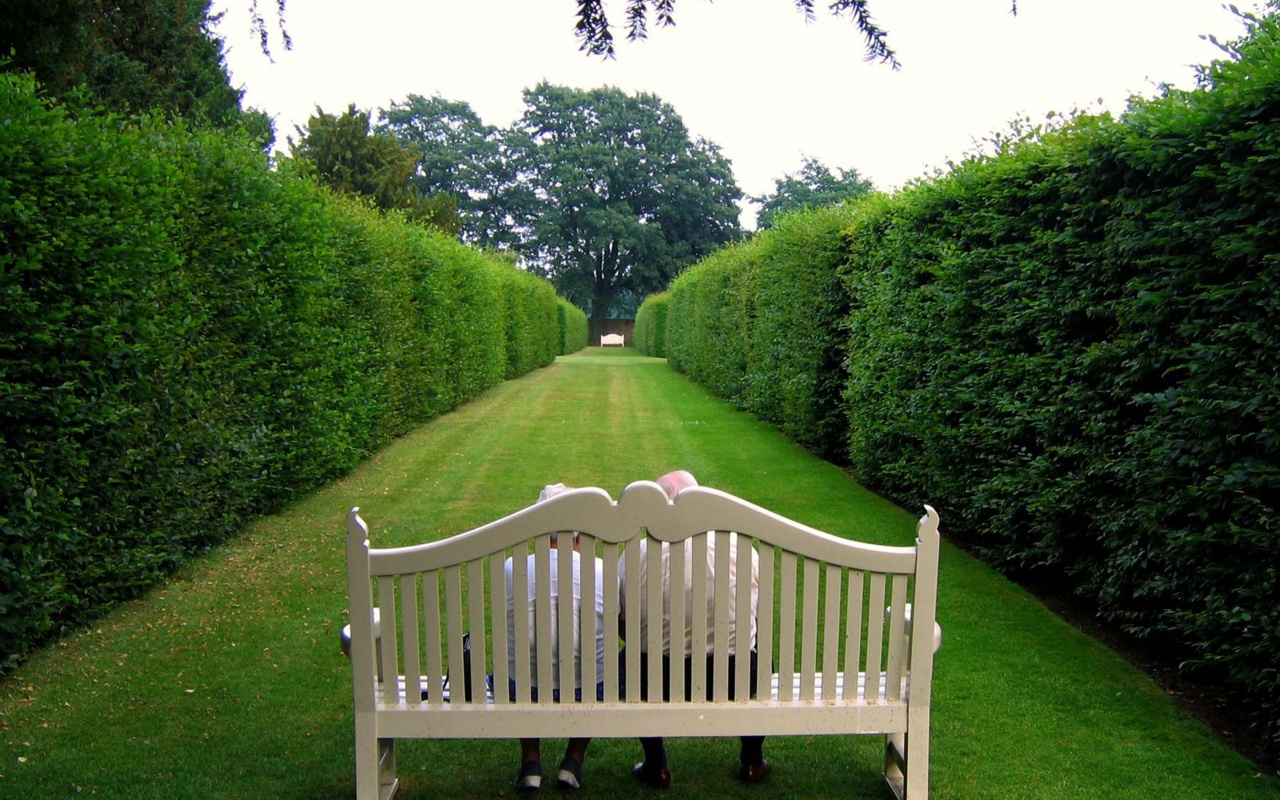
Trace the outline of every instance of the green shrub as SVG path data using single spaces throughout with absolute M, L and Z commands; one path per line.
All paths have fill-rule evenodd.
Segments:
M 663 327 L 669 335 L 672 365 L 763 420 L 775 424 L 792 439 L 836 462 L 844 458 L 847 422 L 841 397 L 846 380 L 842 329 L 850 305 L 837 271 L 848 255 L 841 234 L 860 206 L 856 204 L 813 209 L 782 216 L 773 226 L 746 243 L 709 256 L 674 282 L 669 294 L 650 297 L 637 316 L 637 340 L 654 336 L 649 314 L 670 313 Z
M 561 337 L 560 355 L 575 353 L 586 347 L 588 338 L 588 321 L 585 312 L 575 306 L 567 300 L 558 296 L 557 301 L 557 316 Z
M 647 296 L 637 311 L 633 339 L 637 348 L 642 354 L 662 358 L 666 357 L 666 340 L 668 315 L 671 298 L 669 291 Z
M 1238 60 L 1208 69 L 1203 89 L 1134 103 L 1121 119 L 1088 118 L 959 166 L 951 174 L 883 201 L 850 227 L 849 456 L 864 482 L 904 502 L 946 502 L 953 530 L 974 540 L 991 562 L 1074 590 L 1107 618 L 1241 695 L 1274 742 L 1280 742 L 1280 619 L 1273 599 L 1279 587 L 1280 541 L 1275 528 L 1280 442 L 1280 359 L 1273 311 L 1279 287 L 1280 212 L 1262 187 L 1279 185 L 1280 32 L 1273 18 L 1258 24 Z
M 757 235 L 754 316 L 752 327 L 753 351 L 745 393 L 745 407 L 760 418 L 775 424 L 793 440 L 832 461 L 844 460 L 847 421 L 841 398 L 846 380 L 842 327 L 850 307 L 837 270 L 848 256 L 841 234 L 859 208 L 859 204 L 820 207 L 778 217 L 771 228 Z
M 499 382 L 552 361 L 564 342 L 557 318 L 561 302 L 549 283 L 421 227 L 323 190 L 288 167 L 272 171 L 254 142 L 149 119 L 131 121 L 53 106 L 28 77 L 0 72 L 0 310 L 0 532 L 0 671 L 34 647 L 154 584 L 184 561 L 233 535 L 250 519 L 342 474 L 386 442 Z
M 748 368 L 751 356 L 751 323 L 753 312 L 754 242 L 735 244 L 716 252 L 691 267 L 672 282 L 669 291 L 671 296 L 668 324 L 667 356 L 672 366 L 739 407 L 743 407 Z

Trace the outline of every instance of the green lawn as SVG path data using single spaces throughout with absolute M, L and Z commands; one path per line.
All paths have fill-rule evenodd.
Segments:
M 336 643 L 345 612 L 342 518 L 351 505 L 360 505 L 376 547 L 417 542 L 485 522 L 531 503 L 546 482 L 601 486 L 616 495 L 628 482 L 687 467 L 702 480 L 813 526 L 851 537 L 896 544 L 910 541 L 919 509 L 900 509 L 864 490 L 846 475 L 697 388 L 656 359 L 593 348 L 496 389 L 396 442 L 350 475 L 256 526 L 167 585 L 43 653 L 0 685 L 0 798 L 273 798 L 311 800 L 353 797 L 350 675 Z M 1152 682 L 1122 659 L 1050 613 L 1035 599 L 944 541 L 939 608 L 946 641 L 937 657 L 931 796 L 936 800 L 1278 798 L 1280 785 L 1214 739 L 1201 724 L 1182 715 Z M 871 737 L 772 738 L 765 745 L 776 771 L 764 785 L 748 788 L 735 782 L 736 740 L 670 739 L 668 745 L 676 781 L 665 797 L 889 797 L 879 778 L 879 743 Z M 398 755 L 404 798 L 511 796 L 518 751 L 513 741 L 402 744 Z M 634 784 L 628 771 L 641 752 L 633 739 L 593 742 L 585 769 L 586 797 L 629 797 L 650 792 Z M 947 498 L 920 498 L 938 508 L 946 535 Z M 544 760 L 557 761 L 560 742 L 544 745 Z

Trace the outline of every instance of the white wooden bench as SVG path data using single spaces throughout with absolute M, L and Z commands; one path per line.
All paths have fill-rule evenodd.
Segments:
M 606 334 L 602 335 L 600 345 L 601 347 L 610 346 L 617 346 L 621 347 L 625 345 L 625 338 L 623 334 Z
M 601 488 L 574 489 L 478 528 L 440 541 L 387 549 L 370 549 L 368 529 L 355 508 L 348 514 L 349 644 L 354 687 L 356 783 L 358 800 L 386 800 L 396 792 L 395 742 L 407 738 L 597 737 L 876 734 L 885 735 L 885 776 L 896 797 L 923 800 L 928 794 L 931 679 L 934 653 L 941 640 L 935 610 L 939 541 L 937 513 L 927 506 L 912 547 L 892 547 L 848 541 L 805 526 L 706 486 L 687 489 L 672 504 L 655 482 L 631 483 L 616 502 Z M 605 658 L 601 676 L 592 657 L 582 658 L 582 686 L 606 685 L 602 702 L 591 691 L 554 703 L 548 691 L 531 703 L 530 677 L 540 686 L 574 686 L 574 659 L 552 662 L 550 634 L 531 636 L 526 598 L 516 591 L 516 652 L 537 648 L 537 675 L 531 677 L 528 659 L 517 659 L 516 675 L 509 675 L 504 561 L 514 553 L 518 571 L 533 552 L 536 575 L 549 575 L 550 559 L 557 559 L 561 598 L 571 596 L 572 549 L 549 546 L 552 531 L 580 531 L 581 553 L 602 556 L 604 586 L 624 585 L 624 596 L 605 590 L 604 652 L 616 653 L 624 641 L 639 642 L 639 620 L 618 621 L 619 602 L 639 608 L 639 542 L 646 536 L 669 543 L 692 539 L 692 564 L 707 556 L 707 541 L 715 536 L 715 558 L 724 560 L 711 590 L 716 631 L 727 624 L 728 603 L 734 602 L 738 621 L 750 616 L 750 591 L 735 592 L 728 579 L 729 532 L 750 538 L 759 555 L 758 674 L 753 696 L 727 697 L 727 636 L 716 636 L 710 677 L 704 659 L 692 659 L 691 702 L 684 695 L 682 669 L 671 669 L 670 701 L 653 691 L 643 702 L 639 693 L 640 648 L 626 647 L 623 659 Z M 551 602 L 545 579 L 534 602 L 534 631 L 550 632 Z M 559 604 L 559 652 L 573 652 L 572 604 Z M 463 635 L 469 635 L 474 670 L 471 702 L 463 701 Z M 693 613 L 693 652 L 707 645 L 708 622 Z M 661 573 L 661 547 L 647 546 L 648 579 Z M 581 613 L 581 642 L 595 641 L 596 615 Z M 671 547 L 671 574 L 683 575 L 685 547 Z M 749 658 L 737 658 L 735 684 L 748 686 Z M 661 659 L 648 659 L 648 685 L 661 685 Z M 581 597 L 594 596 L 595 570 L 583 569 Z M 662 617 L 661 592 L 649 592 L 649 617 Z M 685 617 L 683 592 L 672 592 L 672 618 Z M 507 691 L 485 691 L 486 671 L 500 688 L 515 682 L 515 701 Z M 650 652 L 660 651 L 661 626 L 650 626 Z M 704 602 L 696 582 L 690 608 Z M 716 688 L 713 700 L 704 700 L 708 678 Z M 452 702 L 444 690 L 451 663 Z

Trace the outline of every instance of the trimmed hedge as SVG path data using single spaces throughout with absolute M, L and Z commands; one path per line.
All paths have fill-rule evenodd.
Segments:
M 844 461 L 846 422 L 841 396 L 846 379 L 842 329 L 850 305 L 837 271 L 848 255 L 840 235 L 858 212 L 859 205 L 839 205 L 782 215 L 773 226 L 745 243 L 720 251 L 688 270 L 671 285 L 667 348 L 671 364 L 743 409 L 775 425 L 799 443 L 830 460 Z
M 662 358 L 666 357 L 667 322 L 671 297 L 667 291 L 657 294 L 648 296 L 637 310 L 633 338 L 639 352 L 644 355 Z
M 1273 16 L 1254 23 L 1235 60 L 1206 68 L 1201 89 L 1133 103 L 1121 119 L 1088 115 L 974 158 L 890 196 L 873 196 L 846 210 L 844 241 L 815 215 L 791 217 L 799 257 L 767 234 L 702 261 L 671 285 L 670 363 L 743 407 L 761 414 L 808 394 L 826 417 L 789 409 L 786 420 L 806 420 L 797 440 L 825 441 L 834 407 L 813 373 L 842 379 L 848 458 L 864 484 L 908 506 L 937 503 L 953 531 L 1006 571 L 1084 597 L 1105 618 L 1195 672 L 1229 687 L 1280 753 L 1280 536 L 1276 526 L 1280 479 L 1280 223 L 1280 24 Z M 825 267 L 842 263 L 843 299 L 831 295 Z M 845 350 L 843 366 L 832 363 L 832 340 Z M 740 329 L 754 332 L 746 344 L 733 336 Z
M 31 78 L 0 73 L 0 345 L 0 651 L 0 671 L 33 648 L 161 580 L 182 562 L 235 534 L 247 521 L 349 470 L 382 444 L 513 375 L 550 363 L 564 345 L 558 314 L 562 303 L 548 283 L 428 230 L 327 192 L 284 168 L 273 172 L 253 143 L 150 119 L 130 121 L 62 109 L 41 98 Z
M 560 331 L 560 347 L 559 354 L 563 355 L 577 352 L 586 347 L 588 339 L 588 319 L 586 313 L 562 297 L 557 297 L 557 319 Z

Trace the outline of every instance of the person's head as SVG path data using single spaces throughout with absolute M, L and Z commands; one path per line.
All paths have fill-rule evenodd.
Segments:
M 696 479 L 690 472 L 683 470 L 677 470 L 665 474 L 658 478 L 657 482 L 670 500 L 674 500 L 679 493 L 685 489 L 699 485 Z
M 548 485 L 541 491 L 538 502 L 543 502 L 557 495 L 569 490 L 571 488 L 562 483 Z
M 548 500 L 560 494 L 570 490 L 571 488 L 562 483 L 545 486 L 540 495 L 538 502 L 540 503 Z M 550 541 L 552 546 L 556 546 L 558 542 L 558 534 L 554 531 L 550 533 Z M 575 532 L 573 536 L 573 541 L 576 548 L 579 534 Z

